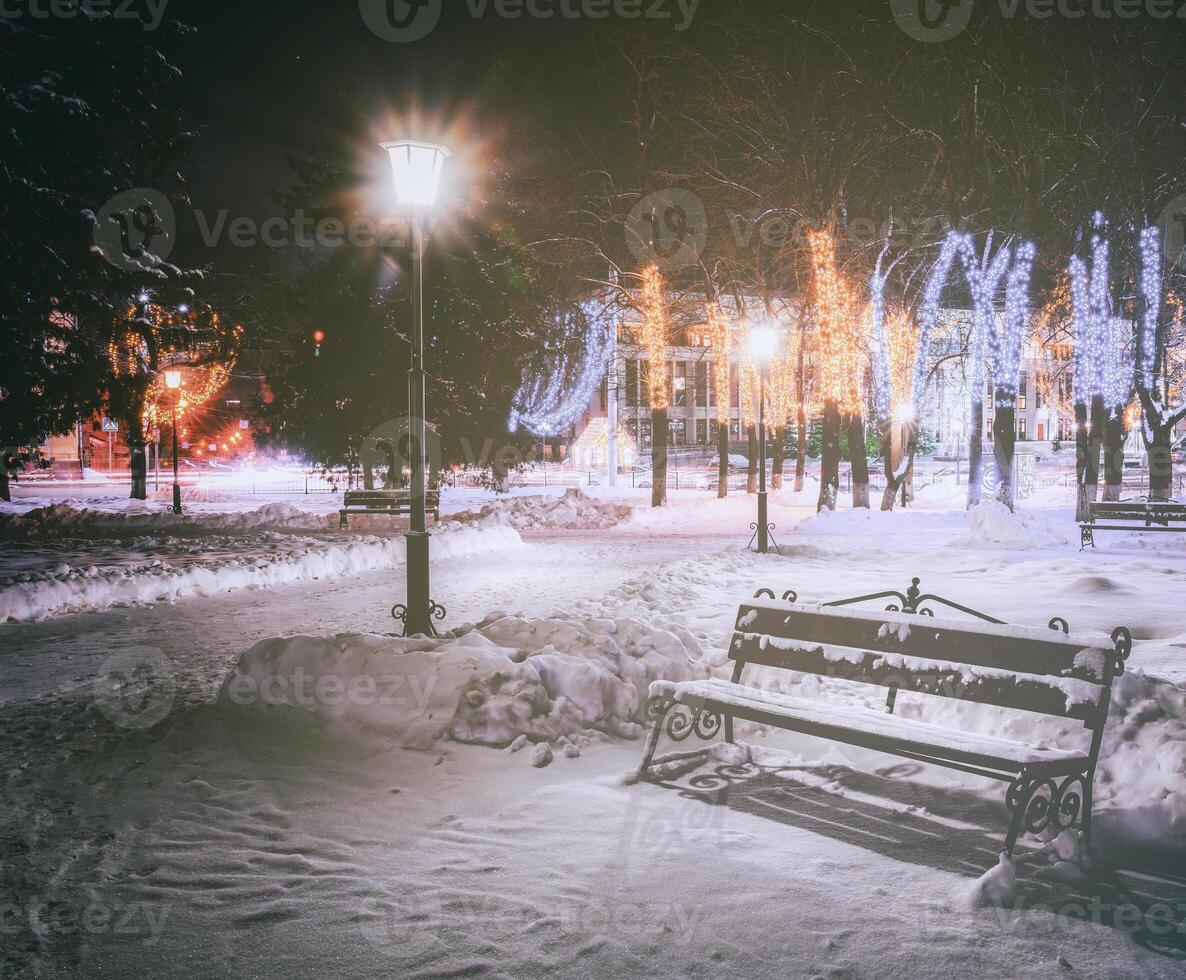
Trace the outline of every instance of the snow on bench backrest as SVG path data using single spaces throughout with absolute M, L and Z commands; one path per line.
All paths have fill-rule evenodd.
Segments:
M 1113 655 L 1112 644 L 1103 634 L 1073 637 L 1051 630 L 847 607 L 826 607 L 757 599 L 741 605 L 728 657 L 733 660 L 897 688 L 902 690 L 1068 717 L 1095 724 L 1107 690 L 1103 687 L 1107 658 Z

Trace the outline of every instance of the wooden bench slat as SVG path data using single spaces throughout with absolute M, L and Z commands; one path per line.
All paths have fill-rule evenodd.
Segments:
M 952 760 L 1013 773 L 1025 766 L 1044 765 L 1056 768 L 1081 766 L 1088 758 L 1083 752 L 1052 748 L 1039 748 L 996 736 L 963 731 L 865 708 L 808 699 L 720 682 L 678 682 L 656 681 L 651 684 L 650 696 L 668 697 L 685 704 L 728 712 L 730 716 L 876 750 L 927 757 L 936 760 Z
M 751 633 L 739 633 L 734 636 L 730 651 L 731 659 L 769 667 L 894 688 L 902 692 L 931 695 L 1075 719 L 1094 725 L 1099 719 L 1100 705 L 1106 693 L 1103 685 L 1079 679 L 1016 672 L 851 647 L 796 640 Z
M 1103 678 L 1105 658 L 1111 653 L 1106 638 L 1070 638 L 1056 631 L 934 618 L 897 612 L 801 605 L 773 600 L 753 600 L 740 606 L 736 624 L 736 631 L 910 656 L 1026 674 L 1079 677 L 1083 679 Z M 749 656 L 737 656 L 731 648 L 730 659 L 745 661 Z

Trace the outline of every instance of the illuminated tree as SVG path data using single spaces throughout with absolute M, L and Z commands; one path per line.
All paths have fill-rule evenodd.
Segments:
M 210 399 L 225 385 L 241 344 L 243 327 L 230 323 L 208 306 L 192 301 L 169 308 L 144 294 L 114 325 L 108 347 L 110 378 L 107 396 L 110 415 L 119 420 L 131 455 L 131 497 L 143 500 L 147 495 L 147 462 L 144 450 L 152 427 L 158 424 L 163 414 L 171 414 L 172 397 L 178 398 L 179 419 Z M 166 390 L 162 376 L 166 368 L 182 368 L 182 388 L 175 393 Z
M 651 411 L 652 451 L 652 506 L 658 507 L 666 504 L 666 483 L 669 394 L 667 372 L 669 349 L 670 324 L 663 278 L 655 264 L 644 269 L 641 275 L 640 311 L 642 315 L 641 341 L 648 354 L 644 377 Z
M 860 318 L 852 289 L 837 269 L 834 237 L 829 230 L 814 229 L 807 231 L 813 274 L 814 302 L 818 327 L 818 392 L 823 412 L 821 482 L 818 509 L 835 509 L 839 489 L 840 427 L 844 417 L 852 422 L 849 433 L 850 449 L 855 469 L 858 460 L 866 469 L 864 506 L 867 506 L 867 463 L 864 455 L 863 412 L 864 348 L 860 328 Z M 856 429 L 860 432 L 858 446 L 851 446 Z M 858 504 L 856 497 L 857 477 L 854 473 L 854 505 Z

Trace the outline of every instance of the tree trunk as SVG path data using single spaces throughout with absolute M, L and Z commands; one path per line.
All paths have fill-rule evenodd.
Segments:
M 718 434 L 717 438 L 718 448 L 718 498 L 723 498 L 727 496 L 728 492 L 729 462 L 729 425 L 727 419 L 718 423 Z
M 11 502 L 11 495 L 9 477 L 6 460 L 0 460 L 0 500 L 7 502 Z
M 848 419 L 848 439 L 854 509 L 860 508 L 869 509 L 869 470 L 866 450 L 865 423 L 863 413 L 857 413 Z
M 1090 498 L 1088 475 L 1088 465 L 1090 454 L 1090 437 L 1088 429 L 1088 410 L 1086 404 L 1076 402 L 1074 407 L 1076 426 L 1076 485 L 1077 489 L 1076 508 L 1076 522 L 1082 522 L 1088 519 L 1088 505 Z
M 806 412 L 801 402 L 798 413 L 798 439 L 795 472 L 795 492 L 801 492 L 804 488 L 808 435 L 807 426 Z
M 368 454 L 364 452 L 362 461 L 364 490 L 375 490 L 374 479 L 374 470 Z
M 983 398 L 977 397 L 972 401 L 970 413 L 970 427 L 968 444 L 969 452 L 969 478 L 967 498 L 967 508 L 970 509 L 980 503 L 982 494 L 983 472 L 983 445 L 984 413 Z
M 748 448 L 747 493 L 756 494 L 758 487 L 758 448 L 756 427 L 751 425 L 747 428 Z
M 1104 461 L 1103 465 L 1105 478 L 1104 501 L 1118 502 L 1121 497 L 1124 468 L 1124 447 L 1127 435 L 1124 427 L 1123 406 L 1108 416 L 1104 426 L 1103 440 L 1104 444 Z
M 1149 469 L 1149 478 L 1148 499 L 1158 501 L 1168 501 L 1172 499 L 1172 428 L 1165 425 L 1155 427 L 1146 423 L 1151 438 L 1146 447 Z
M 660 507 L 666 504 L 667 498 L 666 480 L 667 474 L 667 456 L 668 414 L 666 408 L 652 410 L 652 507 Z
M 821 474 L 820 489 L 817 510 L 835 510 L 839 489 L 839 473 L 840 451 L 839 441 L 840 425 L 840 414 L 836 402 L 828 402 L 825 406 L 823 417 L 821 458 Z
M 998 392 L 993 431 L 994 456 L 996 463 L 998 479 L 997 499 L 1011 511 L 1014 511 L 1016 491 L 1015 457 L 1016 441 L 1016 410 L 1015 405 L 1006 393 Z
M 891 421 L 881 424 L 880 439 L 886 486 L 884 490 L 880 510 L 891 512 L 896 504 L 900 482 L 898 478 L 901 460 L 900 456 L 904 448 L 899 444 L 901 428 L 897 423 Z
M 143 439 L 136 440 L 129 432 L 131 490 L 130 497 L 134 499 L 145 500 L 147 496 L 147 461 Z
M 774 435 L 772 462 L 771 488 L 776 491 L 782 489 L 783 483 L 785 452 L 785 430 L 775 428 Z

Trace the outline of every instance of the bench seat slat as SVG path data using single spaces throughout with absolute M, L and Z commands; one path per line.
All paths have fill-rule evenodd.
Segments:
M 1023 673 L 899 654 L 747 633 L 737 633 L 732 642 L 730 657 L 747 663 L 896 688 L 904 692 L 935 695 L 996 706 L 1037 712 L 1095 723 L 1105 691 L 1103 685 L 1076 678 Z
M 715 710 L 724 709 L 729 715 L 877 750 L 960 762 L 1006 773 L 1017 772 L 1023 767 L 1043 766 L 1055 770 L 1071 770 L 1087 761 L 1084 752 L 1024 744 L 998 736 L 962 731 L 864 708 L 801 698 L 717 680 L 680 682 L 656 681 L 650 685 L 650 695 Z
M 898 612 L 796 604 L 774 600 L 754 599 L 740 606 L 736 623 L 737 634 L 758 634 L 942 661 L 949 664 L 954 662 L 1016 673 L 1102 679 L 1111 644 L 1104 635 L 1067 636 L 1053 630 L 934 618 L 928 616 Z M 731 647 L 729 658 L 742 661 L 750 659 Z

